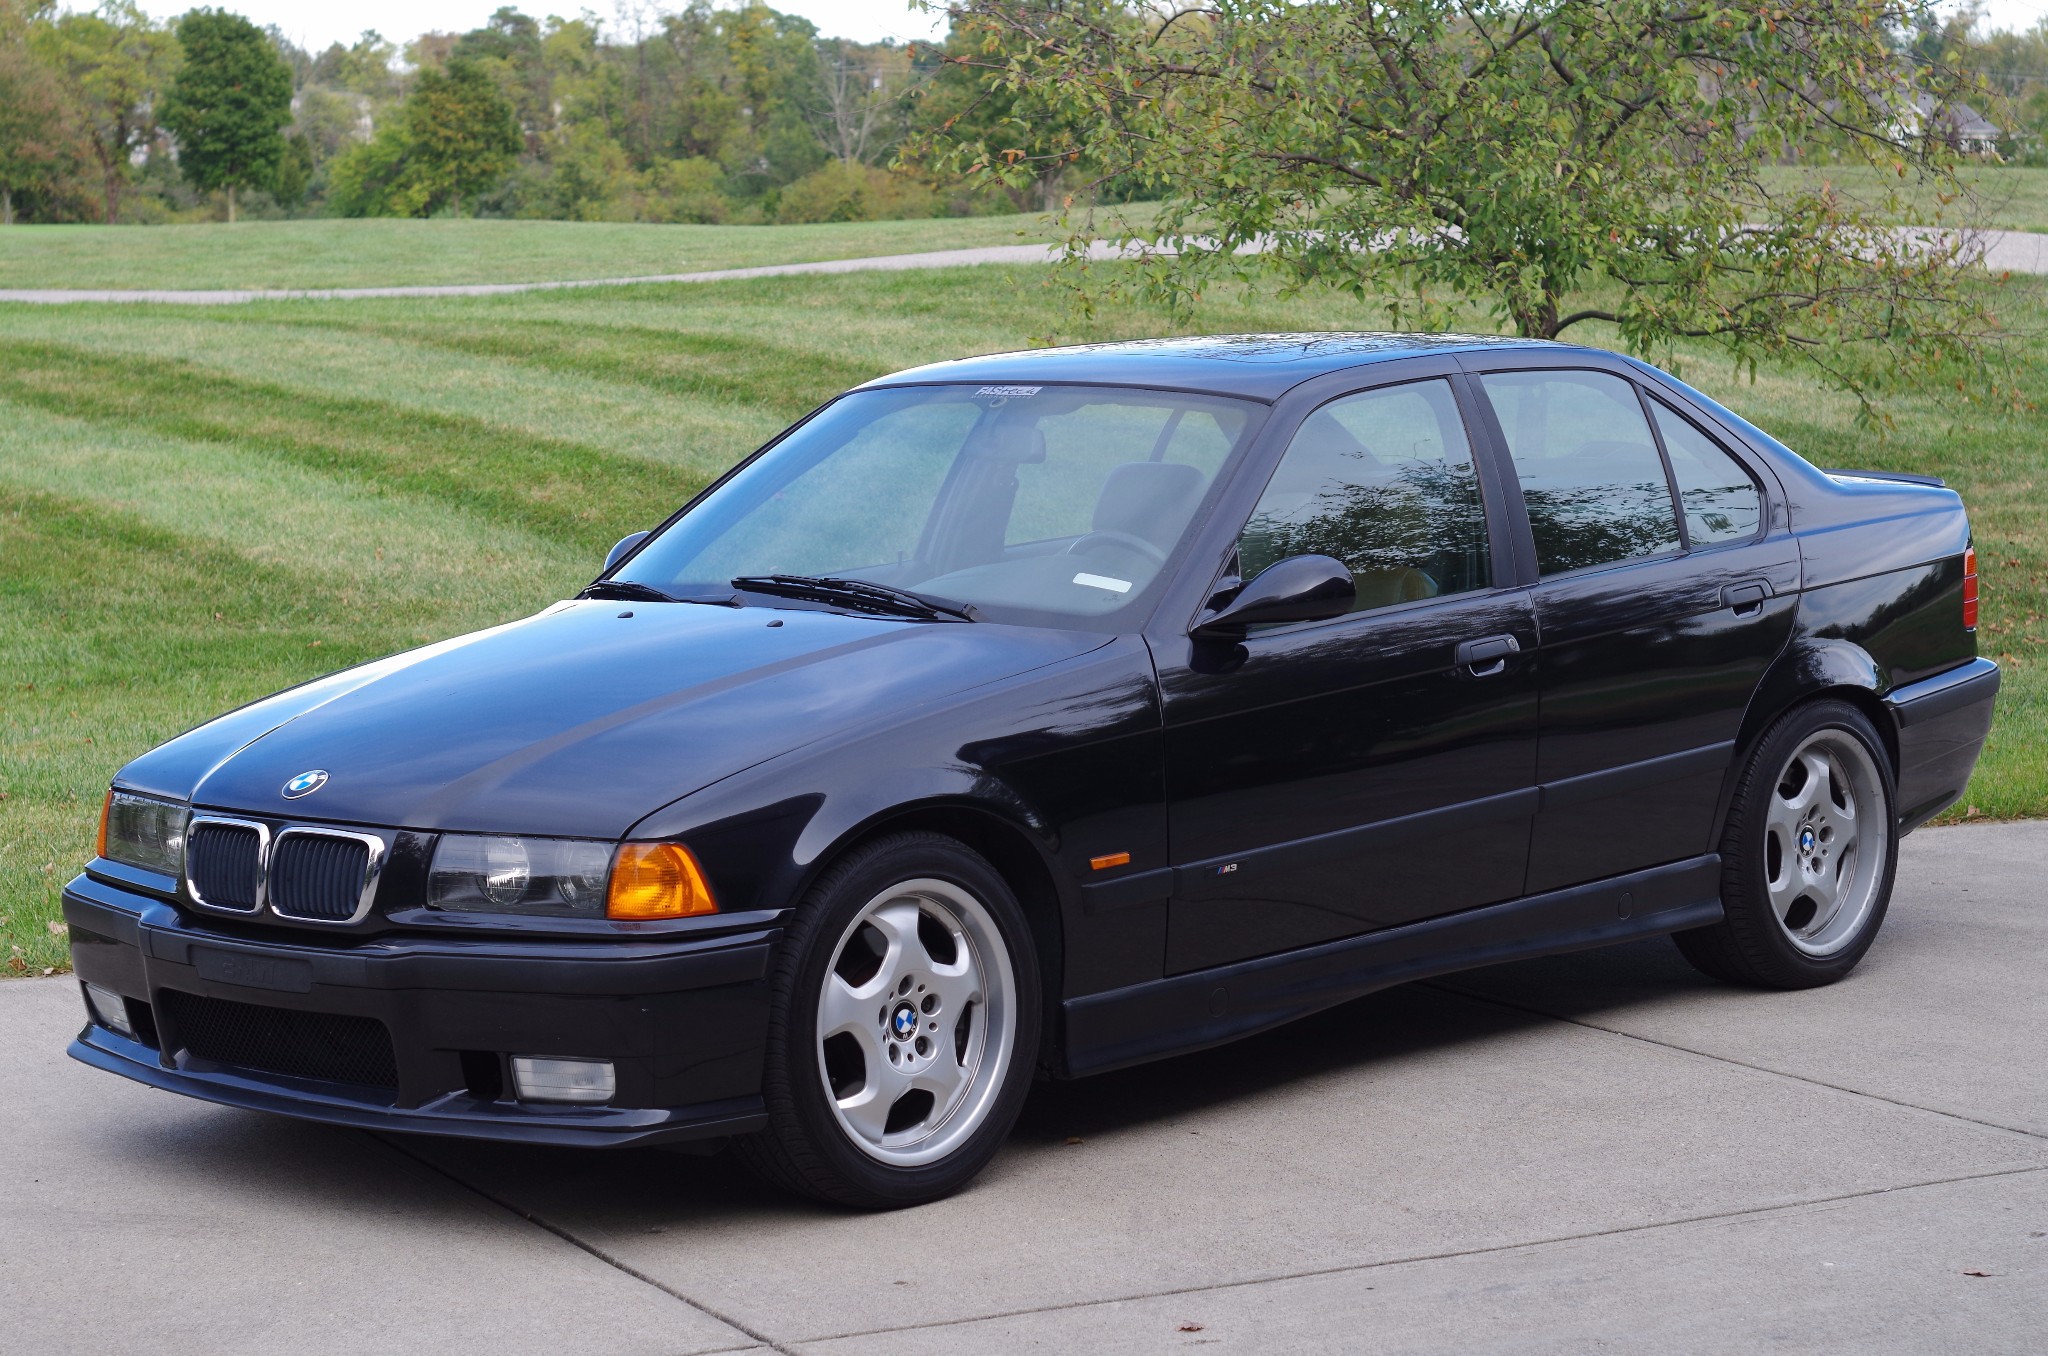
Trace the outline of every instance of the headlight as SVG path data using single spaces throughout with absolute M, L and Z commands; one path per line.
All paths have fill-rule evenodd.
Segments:
M 430 868 L 429 900 L 434 908 L 462 912 L 601 918 L 626 921 L 657 921 L 714 914 L 719 908 L 699 865 L 685 846 L 670 842 L 610 844 L 581 840 L 491 835 L 446 834 L 439 839 Z
M 174 877 L 182 872 L 186 826 L 190 813 L 187 805 L 110 789 L 103 807 L 97 854 L 104 858 Z
M 451 834 L 440 837 L 430 869 L 430 903 L 437 908 L 454 911 L 603 918 L 613 845 L 582 840 Z

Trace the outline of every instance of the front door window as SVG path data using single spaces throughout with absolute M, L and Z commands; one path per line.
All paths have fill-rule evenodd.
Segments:
M 1354 574 L 1358 610 L 1486 588 L 1490 582 L 1490 558 L 1484 511 L 1469 444 L 1452 390 L 1445 380 L 1429 380 L 1373 390 L 1334 401 L 1311 413 L 1294 437 L 1239 539 L 1240 571 L 1247 580 L 1280 558 L 1321 553 L 1342 560 Z

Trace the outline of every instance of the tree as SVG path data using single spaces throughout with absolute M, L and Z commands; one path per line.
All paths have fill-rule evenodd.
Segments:
M 128 181 L 134 156 L 145 152 L 156 132 L 151 99 L 175 70 L 179 53 L 174 36 L 154 25 L 130 0 L 106 0 L 96 12 L 64 14 L 31 30 L 30 52 L 58 76 L 72 105 L 101 182 L 104 220 L 110 225 L 118 220 L 121 192 Z
M 369 142 L 356 146 L 335 161 L 331 174 L 332 206 L 343 215 L 426 216 L 445 209 L 461 214 L 467 201 L 498 183 L 511 168 L 523 142 L 512 108 L 489 74 L 470 62 L 455 57 L 442 69 L 423 69 L 397 116 L 380 127 Z
M 906 161 L 943 165 L 946 145 L 986 148 L 1003 172 L 979 174 L 980 187 L 1001 190 L 1017 212 L 1054 211 L 1081 155 L 1086 122 L 1073 119 L 1063 100 L 1041 97 L 1035 84 L 1005 78 L 1011 58 L 1022 55 L 1016 35 L 990 23 L 971 19 L 953 24 L 941 49 L 922 48 L 920 58 L 935 67 L 916 93 L 915 134 L 902 155 Z
M 200 8 L 185 15 L 175 30 L 185 58 L 163 101 L 159 118 L 177 140 L 180 166 L 188 180 L 202 192 L 226 190 L 229 223 L 236 221 L 236 190 L 273 181 L 284 162 L 287 148 L 283 130 L 291 120 L 292 74 L 267 35 L 240 15 Z
M 820 44 L 816 89 L 804 105 L 817 135 L 834 158 L 843 164 L 870 163 L 892 151 L 901 132 L 907 100 L 906 89 L 910 67 L 908 51 L 887 42 L 869 45 L 839 41 Z
M 1590 322 L 1609 322 L 1633 351 L 1663 350 L 1682 337 L 1711 339 L 1744 360 L 1798 354 L 1859 394 L 1897 373 L 1978 372 L 1994 321 L 1965 291 L 1970 243 L 1960 232 L 1907 233 L 1904 190 L 1925 184 L 1941 202 L 1961 195 L 1953 151 L 1904 127 L 1916 97 L 1953 98 L 1954 76 L 1938 64 L 1901 60 L 1893 44 L 1917 6 L 1885 0 L 1745 0 L 1674 5 L 1667 0 L 1352 0 L 1339 4 L 1222 0 L 1173 11 L 1050 0 L 972 0 L 957 22 L 979 37 L 990 79 L 1056 109 L 1078 127 L 1075 146 L 1034 151 L 990 134 L 959 139 L 948 152 L 959 169 L 1009 184 L 1028 183 L 1048 157 L 1078 150 L 1105 175 L 1132 175 L 1164 200 L 1156 221 L 1120 234 L 1146 256 L 1135 270 L 1139 291 L 1185 303 L 1210 279 L 1275 276 L 1288 288 L 1326 287 L 1386 299 L 1394 325 L 1438 327 L 1474 300 L 1522 336 L 1553 338 Z M 1899 188 L 1851 201 L 1817 179 L 1786 183 L 1764 171 L 1815 146 L 1879 171 Z M 1087 222 L 1073 227 L 1072 277 L 1083 299 L 1119 290 L 1119 271 L 1086 268 Z
M 63 92 L 52 73 L 33 58 L 28 46 L 30 24 L 47 21 L 54 6 L 51 0 L 30 0 L 26 5 L 15 0 L 0 0 L 0 224 L 14 225 L 17 197 L 47 189 L 61 172 L 70 140 Z

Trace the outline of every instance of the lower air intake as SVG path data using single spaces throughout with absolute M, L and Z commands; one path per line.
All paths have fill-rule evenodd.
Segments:
M 273 1008 L 167 990 L 161 992 L 160 1005 L 165 1017 L 174 1024 L 176 1040 L 195 1058 L 218 1064 L 295 1077 L 396 1090 L 399 1081 L 390 1034 L 382 1023 L 370 1018 Z

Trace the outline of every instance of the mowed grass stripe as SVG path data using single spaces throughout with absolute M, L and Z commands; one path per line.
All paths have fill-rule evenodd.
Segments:
M 112 356 L 61 343 L 0 342 L 0 399 L 88 421 L 191 441 L 251 448 L 391 494 L 427 499 L 481 514 L 560 543 L 586 543 L 609 532 L 616 536 L 657 519 L 704 482 L 702 476 L 562 440 L 535 438 L 476 419 L 410 409 L 379 400 L 314 394 L 271 383 L 242 380 L 177 359 Z
M 729 333 L 581 323 L 550 317 L 497 322 L 360 323 L 353 330 L 471 355 L 536 366 L 554 373 L 640 387 L 669 396 L 730 401 L 768 410 L 791 422 L 833 394 L 884 374 L 887 369 L 829 352 L 761 341 Z
M 197 443 L 62 416 L 0 399 L 0 485 L 80 503 L 234 553 L 241 566 L 283 566 L 357 610 L 440 616 L 452 610 L 488 621 L 562 597 L 589 577 L 608 540 L 601 531 L 582 543 L 557 543 L 455 505 L 391 495 L 356 478 L 337 478 L 256 449 Z M 267 606 L 288 612 L 302 604 L 298 595 L 273 596 Z M 34 640 L 29 634 L 0 634 L 0 650 Z
M 162 309 L 142 318 L 113 308 L 75 314 L 0 306 L 0 341 L 53 342 L 118 357 L 182 356 L 230 377 L 345 399 L 370 396 L 389 405 L 478 420 L 534 438 L 565 441 L 680 468 L 705 479 L 758 445 L 787 422 L 787 414 L 761 404 L 706 396 L 671 396 L 640 383 L 597 380 L 582 374 L 556 372 L 539 363 L 487 357 L 377 333 L 382 323 L 413 324 L 419 306 L 292 303 L 256 310 Z M 461 323 L 491 323 L 498 314 L 487 309 L 465 316 Z

